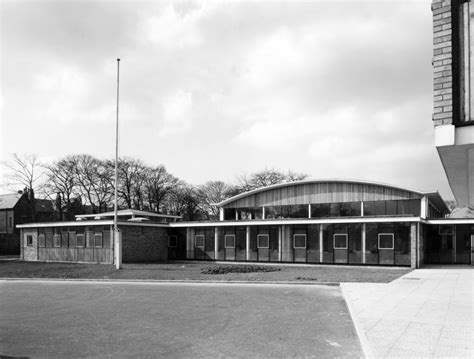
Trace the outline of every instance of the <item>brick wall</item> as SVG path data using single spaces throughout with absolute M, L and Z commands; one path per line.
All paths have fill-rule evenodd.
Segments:
M 453 35 L 453 22 L 451 0 L 432 0 L 433 24 L 433 49 L 434 93 L 434 105 L 433 120 L 435 125 L 453 124 Z
M 166 261 L 168 256 L 168 228 L 160 228 L 132 226 L 120 226 L 120 230 L 122 231 L 122 260 L 124 263 L 129 262 L 149 262 Z

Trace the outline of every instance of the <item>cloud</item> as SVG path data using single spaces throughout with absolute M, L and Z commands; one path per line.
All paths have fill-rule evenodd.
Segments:
M 163 119 L 159 133 L 160 136 L 168 135 L 185 132 L 191 128 L 192 123 L 193 93 L 179 89 L 174 93 L 166 97 L 163 101 L 163 112 L 162 110 Z
M 163 47 L 167 50 L 172 50 L 197 47 L 204 42 L 204 38 L 200 31 L 199 24 L 212 10 L 214 6 L 213 2 L 201 3 L 190 3 L 191 6 L 183 6 L 186 4 L 164 4 L 155 10 L 140 23 L 140 37 L 147 42 L 157 46 Z

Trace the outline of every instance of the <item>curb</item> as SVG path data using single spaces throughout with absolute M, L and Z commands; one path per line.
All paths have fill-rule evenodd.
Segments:
M 354 325 L 360 341 L 364 354 L 366 359 L 374 359 L 376 358 L 363 329 L 357 321 L 355 309 L 350 298 L 346 288 L 345 287 L 344 283 L 341 283 L 340 287 L 351 316 L 352 321 Z
M 200 280 L 160 280 L 124 279 L 102 279 L 98 278 L 94 279 L 74 278 L 8 278 L 0 277 L 0 281 L 22 281 L 26 282 L 30 281 L 37 282 L 47 281 L 54 282 L 79 282 L 77 283 L 86 282 L 109 283 L 116 283 L 157 284 L 232 284 L 266 285 L 289 285 L 312 286 L 312 285 L 319 286 L 340 286 L 340 283 L 336 282 L 305 282 L 283 281 L 222 281 Z

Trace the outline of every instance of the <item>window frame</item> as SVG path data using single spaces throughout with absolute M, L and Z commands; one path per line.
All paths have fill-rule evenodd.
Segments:
M 85 237 L 85 233 L 76 233 L 76 247 L 79 248 L 84 248 L 85 246 L 86 241 Z M 82 237 L 82 245 L 77 244 L 79 243 L 79 242 L 78 238 L 81 237 Z
M 270 238 L 269 234 L 258 234 L 257 237 L 257 249 L 269 249 L 270 246 L 268 245 L 270 244 L 269 239 Z M 260 243 L 260 237 L 267 237 L 267 246 L 261 246 Z
M 378 249 L 381 250 L 394 250 L 394 233 L 378 233 Z M 391 236 L 392 240 L 392 247 L 381 247 L 380 244 L 380 237 L 383 236 Z
M 441 235 L 454 235 L 454 227 L 455 226 L 447 224 L 449 225 L 439 225 L 438 230 L 438 234 Z M 443 228 L 450 228 L 450 232 L 448 233 L 442 233 L 441 229 Z
M 26 245 L 29 247 L 33 247 L 33 235 L 26 235 Z
M 62 241 L 61 232 L 57 233 L 53 231 L 53 248 L 61 248 L 62 244 Z
M 199 234 L 194 236 L 194 242 L 196 243 L 194 243 L 196 248 L 205 248 L 205 235 Z M 202 245 L 198 245 L 197 239 L 198 237 L 202 237 Z
M 102 232 L 95 232 L 94 235 L 94 248 L 103 248 L 103 236 Z M 101 246 L 97 245 L 97 237 L 100 237 Z
M 46 246 L 46 235 L 45 228 L 39 228 L 38 231 L 38 247 L 41 248 L 45 248 Z
M 333 236 L 333 249 L 348 249 L 348 234 L 346 233 L 334 233 Z M 344 236 L 345 238 L 345 247 L 336 247 L 336 236 Z
M 293 234 L 293 248 L 296 249 L 306 249 L 307 247 L 307 234 L 301 233 L 295 233 L 297 234 Z M 296 236 L 304 236 L 304 247 L 298 246 L 296 246 Z
M 168 248 L 177 248 L 177 235 L 169 235 L 168 238 Z M 174 245 L 171 245 L 171 241 L 169 240 L 172 238 L 174 238 L 175 241 Z
M 236 238 L 235 234 L 225 234 L 224 237 L 224 248 L 227 249 L 235 249 Z M 229 237 L 233 237 L 233 246 L 228 246 L 227 243 L 227 238 Z

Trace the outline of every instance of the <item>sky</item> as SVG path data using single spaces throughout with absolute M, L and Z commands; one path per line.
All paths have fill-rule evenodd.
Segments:
M 36 154 L 43 162 L 50 162 L 69 154 L 88 153 L 100 158 L 114 158 L 115 148 L 117 58 L 120 58 L 120 99 L 119 103 L 120 155 L 139 158 L 149 165 L 163 164 L 169 172 L 189 183 L 198 185 L 210 180 L 233 182 L 237 176 L 267 168 L 304 172 L 311 178 L 342 178 L 375 181 L 423 191 L 439 190 L 445 200 L 452 197 L 435 145 L 432 120 L 432 24 L 430 0 L 318 1 L 147 1 L 1 1 L 0 67 L 1 160 L 8 160 L 13 153 Z

